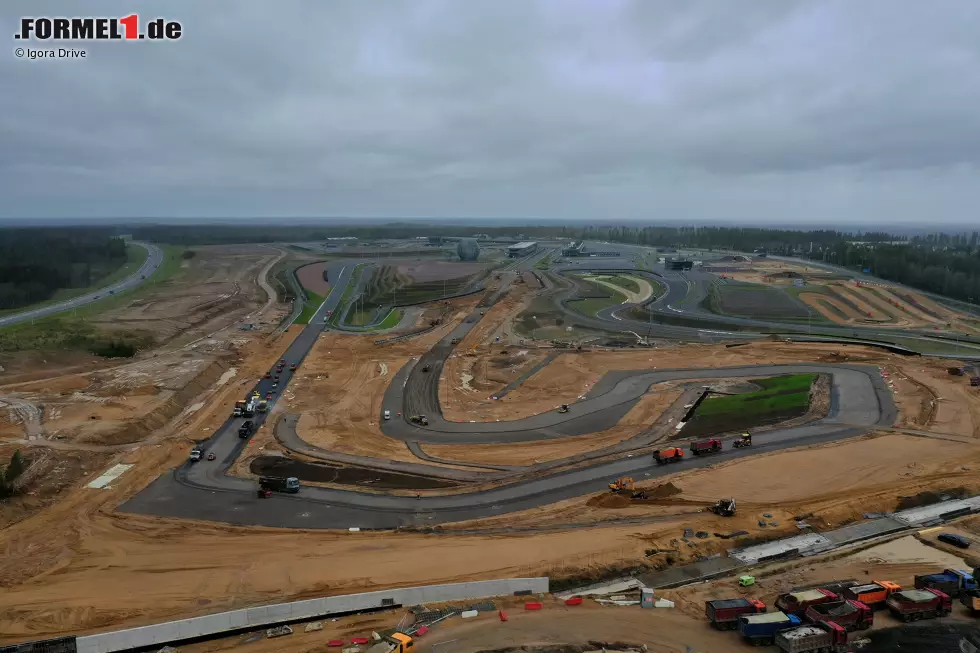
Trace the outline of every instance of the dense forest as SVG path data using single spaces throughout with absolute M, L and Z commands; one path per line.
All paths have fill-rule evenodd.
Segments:
M 0 310 L 18 308 L 50 299 L 58 289 L 85 288 L 114 272 L 127 262 L 126 243 L 113 235 L 112 229 L 87 227 L 83 228 L 12 229 L 3 230 L 0 240 Z

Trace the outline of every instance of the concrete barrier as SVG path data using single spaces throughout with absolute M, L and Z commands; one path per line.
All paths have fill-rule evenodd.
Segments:
M 349 595 L 343 595 L 256 607 L 94 635 L 78 637 L 76 643 L 78 653 L 109 653 L 160 646 L 241 631 L 325 617 L 334 614 L 342 614 L 377 609 L 391 605 L 407 605 L 487 598 L 513 595 L 518 592 L 545 593 L 549 592 L 549 579 L 545 577 L 504 579 L 404 588 Z

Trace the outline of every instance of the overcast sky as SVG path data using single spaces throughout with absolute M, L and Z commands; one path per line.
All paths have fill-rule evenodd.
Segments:
M 58 2 L 6 0 L 0 8 L 0 33 L 7 33 L 8 53 L 0 59 L 0 217 L 69 216 L 314 216 L 523 217 L 539 219 L 731 221 L 852 224 L 856 227 L 902 223 L 980 224 L 980 0 L 857 0 L 798 2 L 791 0 L 428 0 L 272 1 Z M 138 10 L 144 19 L 159 16 L 181 21 L 185 35 L 177 42 L 60 43 L 88 51 L 85 60 L 31 61 L 14 57 L 14 47 L 56 48 L 59 44 L 12 40 L 21 16 L 123 16 Z

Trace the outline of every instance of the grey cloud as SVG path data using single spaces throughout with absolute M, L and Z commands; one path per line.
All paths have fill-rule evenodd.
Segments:
M 625 218 L 881 221 L 920 220 L 923 206 L 951 221 L 966 221 L 980 196 L 980 75 L 980 4 L 967 0 L 922 3 L 756 0 L 750 3 L 601 0 L 397 0 L 269 3 L 241 0 L 232 3 L 160 2 L 139 4 L 141 15 L 162 15 L 182 21 L 185 35 L 179 42 L 83 44 L 90 56 L 85 61 L 0 61 L 0 108 L 0 216 L 69 215 L 414 215 L 441 217 L 496 215 L 607 220 Z M 7 2 L 0 18 L 0 29 L 13 34 L 19 15 L 76 15 L 72 2 Z M 86 2 L 86 15 L 125 15 L 133 6 L 121 1 Z

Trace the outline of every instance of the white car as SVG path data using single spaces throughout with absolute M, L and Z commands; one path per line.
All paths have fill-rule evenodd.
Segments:
M 383 414 L 383 419 L 386 420 L 390 420 L 391 415 L 390 410 L 385 410 Z

